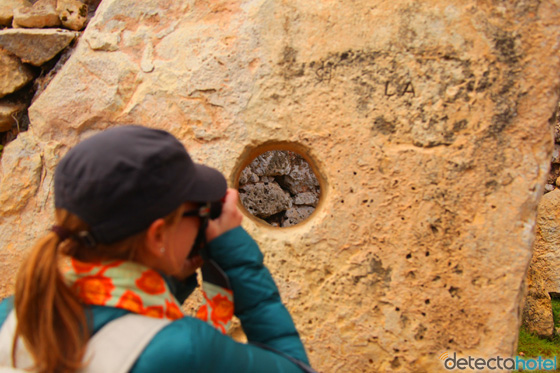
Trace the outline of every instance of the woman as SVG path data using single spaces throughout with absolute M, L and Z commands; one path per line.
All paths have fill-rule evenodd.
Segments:
M 297 361 L 308 363 L 304 349 L 288 311 L 282 304 L 278 292 L 257 245 L 240 226 L 242 216 L 237 208 L 238 192 L 227 188 L 225 178 L 216 170 L 193 162 L 180 142 L 167 132 L 138 126 L 125 126 L 106 130 L 82 142 L 68 152 L 58 165 L 55 174 L 55 224 L 50 232 L 34 246 L 17 275 L 15 296 L 0 303 L 0 324 L 4 322 L 14 307 L 17 320 L 14 337 L 23 341 L 39 372 L 73 372 L 88 364 L 88 359 L 84 357 L 88 340 L 110 322 L 130 313 L 171 320 L 149 342 L 130 370 L 134 372 L 300 372 Z M 196 271 L 204 262 L 199 254 L 191 255 L 191 251 L 200 249 L 207 242 L 205 259 L 227 274 L 232 290 L 215 297 L 223 300 L 215 310 L 205 308 L 200 316 L 223 328 L 228 320 L 228 302 L 233 294 L 235 315 L 240 319 L 250 344 L 237 343 L 204 321 L 182 315 L 179 306 L 197 286 Z M 222 213 L 214 220 L 208 221 L 206 203 L 223 199 Z M 0 347 L 11 352 L 14 344 Z

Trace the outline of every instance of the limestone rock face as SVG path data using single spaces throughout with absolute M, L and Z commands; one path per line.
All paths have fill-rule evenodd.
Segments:
M 16 57 L 5 51 L 0 48 L 0 98 L 14 92 L 29 82 L 33 78 L 33 74 L 28 67 L 27 67 Z
M 389 2 L 259 1 L 221 1 L 103 0 L 68 62 L 29 109 L 30 131 L 3 150 L 19 157 L 2 157 L 2 170 L 17 170 L 17 180 L 1 175 L 3 219 L 0 223 L 0 266 L 4 295 L 11 290 L 14 267 L 36 237 L 52 223 L 52 175 L 58 159 L 78 141 L 106 127 L 133 122 L 169 130 L 182 140 L 194 159 L 224 171 L 233 186 L 253 149 L 266 143 L 295 147 L 310 161 L 320 183 L 322 198 L 311 218 L 291 228 L 272 228 L 247 217 L 243 225 L 257 239 L 318 372 L 445 371 L 439 356 L 445 352 L 484 357 L 514 355 L 520 316 L 521 292 L 533 245 L 537 202 L 541 197 L 552 153 L 551 118 L 558 101 L 560 1 L 398 0 Z M 38 181 L 38 188 L 20 192 L 23 179 Z
M 7 29 L 0 31 L 0 47 L 10 52 L 19 57 L 24 62 L 39 66 L 50 60 L 57 54 L 69 45 L 80 33 L 59 29 Z
M 30 198 L 34 195 L 39 187 L 41 179 L 42 167 L 41 153 L 37 145 L 29 135 L 25 134 L 20 141 L 5 147 L 2 157 L 3 162 L 0 165 L 0 178 L 3 182 L 0 186 L 0 215 L 5 216 L 21 210 L 28 203 Z M 20 193 L 14 193 L 14 188 L 19 189 Z
M 531 263 L 527 277 L 527 292 L 523 314 L 523 324 L 532 332 L 545 337 L 552 337 L 554 328 L 552 313 L 550 293 L 560 293 L 560 190 L 556 189 L 542 197 L 538 207 L 536 238 Z
M 12 26 L 16 28 L 20 27 L 31 28 L 56 27 L 61 24 L 56 8 L 56 0 L 39 0 L 31 6 L 23 7 L 15 9 L 13 15 L 13 21 Z

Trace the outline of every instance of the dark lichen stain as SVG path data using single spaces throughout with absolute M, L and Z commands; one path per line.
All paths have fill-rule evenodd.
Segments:
M 490 87 L 493 83 L 493 82 L 490 78 L 490 71 L 488 70 L 483 73 L 483 74 L 481 78 L 476 86 L 476 92 L 480 92 L 484 91 Z
M 501 32 L 497 33 L 493 40 L 494 46 L 498 54 L 498 59 L 499 61 L 510 65 L 514 65 L 518 63 L 520 59 L 520 56 L 516 48 L 516 37 L 507 32 Z
M 379 116 L 374 120 L 374 124 L 372 128 L 374 131 L 382 133 L 384 135 L 388 135 L 392 134 L 396 132 L 396 129 L 394 124 L 386 120 L 383 116 Z
M 381 280 L 387 284 L 390 282 L 392 269 L 390 267 L 388 268 L 383 268 L 381 260 L 374 258 L 370 261 L 370 269 L 368 273 L 371 274 L 378 274 L 381 279 Z
M 277 63 L 282 69 L 282 75 L 287 79 L 289 79 L 303 76 L 305 72 L 305 64 L 297 64 L 297 51 L 293 48 L 289 46 L 285 46 L 282 52 L 281 60 Z
M 455 122 L 453 125 L 453 130 L 454 132 L 458 132 L 467 128 L 468 122 L 466 119 Z
M 512 103 L 512 106 L 508 106 L 504 108 L 493 116 L 488 131 L 490 135 L 498 135 L 505 130 L 515 117 L 517 114 L 516 104 Z

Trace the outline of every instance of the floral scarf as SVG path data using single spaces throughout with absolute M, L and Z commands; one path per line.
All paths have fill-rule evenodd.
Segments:
M 231 325 L 231 321 L 234 314 L 233 292 L 230 290 L 208 282 L 203 281 L 202 286 L 202 294 L 204 298 L 204 303 L 198 310 L 196 316 L 199 319 L 212 325 L 224 334 L 227 332 Z
M 165 318 L 175 320 L 184 317 L 179 305 L 162 276 L 156 271 L 136 262 L 118 260 L 96 263 L 82 262 L 72 258 L 70 264 L 64 271 L 65 278 L 70 287 L 75 290 L 77 295 L 84 304 L 93 305 L 110 306 L 125 309 L 138 314 L 156 318 Z
M 73 289 L 84 304 L 116 307 L 128 310 L 134 313 L 156 318 L 166 318 L 174 320 L 184 317 L 179 305 L 162 276 L 156 271 L 136 262 L 118 260 L 102 262 L 82 262 L 72 258 L 69 265 L 64 268 L 64 276 L 69 286 Z M 202 292 L 205 302 L 198 310 L 196 317 L 201 320 L 208 323 L 225 334 L 229 328 L 234 312 L 233 295 L 232 291 L 208 282 L 202 282 Z

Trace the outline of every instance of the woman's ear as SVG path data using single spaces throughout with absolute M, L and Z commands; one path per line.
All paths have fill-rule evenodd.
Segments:
M 164 251 L 166 251 L 161 249 L 165 247 L 165 231 L 166 225 L 164 219 L 161 218 L 154 221 L 147 230 L 146 234 L 145 243 L 145 247 L 149 254 L 159 258 L 164 255 Z

